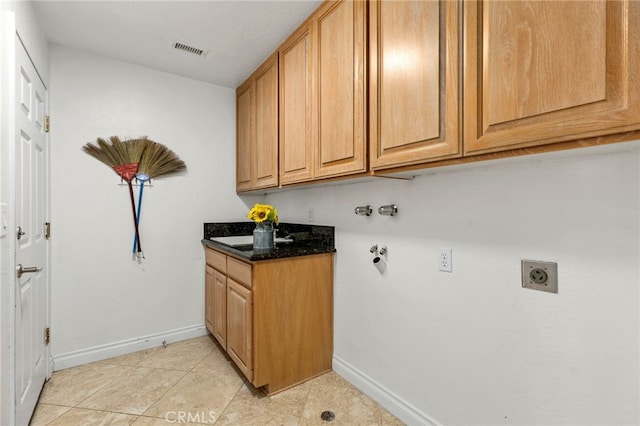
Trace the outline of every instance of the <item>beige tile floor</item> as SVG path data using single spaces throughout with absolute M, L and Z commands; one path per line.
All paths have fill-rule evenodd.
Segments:
M 251 386 L 209 336 L 205 336 L 168 345 L 55 372 L 41 394 L 31 425 L 146 425 L 191 424 L 248 425 L 402 425 L 401 422 L 334 372 L 328 373 L 295 387 L 270 397 Z M 320 416 L 325 409 L 335 413 L 335 419 L 330 422 L 323 421 Z

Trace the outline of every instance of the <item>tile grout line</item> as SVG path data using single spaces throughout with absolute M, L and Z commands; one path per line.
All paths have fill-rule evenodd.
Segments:
M 78 406 L 83 403 L 85 401 L 105 388 L 117 379 L 124 375 L 126 371 L 122 371 L 122 372 L 110 380 L 105 383 L 85 398 L 81 400 L 71 408 L 83 408 Z M 90 364 L 85 364 L 88 365 L 94 364 L 92 363 Z
M 170 371 L 183 372 L 184 374 L 171 386 L 161 395 L 152 403 L 147 407 L 143 413 L 137 416 L 144 416 L 144 417 L 157 419 L 158 417 L 147 415 L 144 414 L 149 410 L 155 405 L 168 393 L 173 389 L 190 373 L 194 373 L 193 369 L 198 365 L 205 359 L 213 352 L 213 347 L 210 351 L 199 360 L 188 370 L 164 369 Z M 152 368 L 151 366 L 147 368 Z
M 154 417 L 149 415 L 145 415 L 145 413 L 161 400 L 161 399 L 175 387 L 190 373 L 197 374 L 208 374 L 195 371 L 195 368 L 199 365 L 217 349 L 214 346 L 210 351 L 199 360 L 187 371 L 185 371 L 183 376 L 173 385 L 169 388 L 153 403 L 140 415 L 147 418 L 152 418 L 156 419 L 159 417 Z M 222 411 L 220 417 L 222 417 L 222 415 L 233 399 L 241 389 L 245 382 L 243 382 L 238 390 L 234 395 L 234 396 Z M 184 371 L 182 370 L 170 370 L 173 371 Z M 216 418 L 216 422 L 217 422 L 219 418 Z
M 49 424 L 62 416 L 72 409 L 85 410 L 96 412 L 118 414 L 130 416 L 141 417 L 156 419 L 162 419 L 162 417 L 154 417 L 145 413 L 156 404 L 168 393 L 178 385 L 189 373 L 200 374 L 209 374 L 196 371 L 194 369 L 217 349 L 213 348 L 199 360 L 188 370 L 146 366 L 142 365 L 147 359 L 128 365 L 122 365 L 115 363 L 103 362 L 95 362 L 99 364 L 122 368 L 124 371 L 105 383 L 92 393 L 80 401 L 75 405 L 68 405 L 48 404 L 68 408 L 67 411 L 49 422 Z M 85 407 L 80 406 L 82 403 L 107 387 L 113 382 L 122 377 L 127 371 L 131 371 L 142 368 L 145 369 L 170 371 L 183 374 L 179 379 L 147 407 L 144 412 L 140 414 L 104 409 Z M 243 382 L 230 400 L 222 410 L 219 419 L 221 417 L 247 381 L 243 377 Z
M 150 409 L 162 399 L 165 395 L 182 381 L 189 372 L 190 371 L 178 370 L 170 370 L 166 369 L 169 371 L 182 372 L 183 374 L 178 380 L 163 393 L 143 411 L 144 412 L 138 415 L 138 416 L 142 416 Z M 147 417 L 157 418 L 159 417 L 148 416 L 144 416 Z
M 129 365 L 122 365 L 103 361 L 95 362 L 108 366 L 110 372 L 118 375 L 106 381 L 96 390 L 80 400 L 77 404 L 53 403 L 41 403 L 52 407 L 65 408 L 65 412 L 48 421 L 48 425 L 57 421 L 64 416 L 75 417 L 68 412 L 75 409 L 83 411 L 87 414 L 77 414 L 75 415 L 94 417 L 98 415 L 89 413 L 102 413 L 117 416 L 131 416 L 132 422 L 163 421 L 162 409 L 171 410 L 173 406 L 167 394 L 178 393 L 177 387 L 184 381 L 199 375 L 212 378 L 214 385 L 217 380 L 231 376 L 231 372 L 227 368 L 228 357 L 218 359 L 218 352 L 225 355 L 218 346 L 201 343 L 194 345 L 193 350 L 199 355 L 204 352 L 200 359 L 188 356 L 187 351 L 180 350 L 179 353 L 185 352 L 190 362 L 168 362 L 169 358 L 162 356 L 156 361 L 166 367 L 143 366 L 144 362 L 151 362 L 154 357 L 159 355 L 163 352 L 157 352 L 148 357 L 135 357 L 130 360 Z M 101 408 L 80 407 L 83 403 L 108 387 L 137 369 L 148 370 L 149 381 L 154 382 L 154 370 L 159 373 L 172 375 L 176 381 L 148 404 L 140 414 L 120 411 L 121 409 L 128 410 L 129 408 L 116 404 L 112 405 L 106 404 Z M 319 414 L 316 410 L 332 409 L 331 404 L 326 407 L 326 402 L 333 401 L 333 404 L 340 404 L 332 398 L 319 405 L 325 398 L 321 395 L 325 386 L 329 386 L 329 389 L 344 387 L 342 381 L 337 381 L 330 377 L 326 380 L 317 380 L 319 376 L 311 380 L 308 387 L 303 392 L 297 393 L 295 400 L 297 415 L 294 423 L 293 417 L 288 417 L 291 425 L 302 426 L 319 423 Z M 234 368 L 234 376 L 242 380 L 240 385 L 235 392 L 232 387 L 225 393 L 228 399 L 226 403 L 220 407 L 220 413 L 210 425 L 223 423 L 222 418 L 229 414 L 233 417 L 237 405 L 244 407 L 246 404 L 243 386 L 252 386 L 240 371 Z M 364 404 L 372 425 L 383 425 L 385 420 L 384 409 L 372 401 L 373 407 L 369 407 L 368 403 Z M 271 401 L 265 401 L 266 404 L 276 404 L 279 399 L 273 400 L 265 394 L 263 389 L 257 388 L 258 392 Z M 286 404 L 293 409 L 292 400 L 287 397 L 284 401 L 290 401 Z M 173 364 L 182 368 L 165 368 Z M 360 395 L 364 395 L 359 389 L 353 388 Z M 251 418 L 256 419 L 261 417 L 254 414 Z M 263 414 L 269 416 L 269 410 L 267 409 Z M 153 407 L 156 407 L 152 414 L 148 414 Z M 164 397 L 168 400 L 160 404 Z M 209 357 L 213 357 L 211 362 L 207 361 Z M 219 368 L 224 362 L 225 368 Z M 57 410 L 51 410 L 53 414 Z M 191 374 L 191 378 L 186 379 Z M 290 410 L 289 415 L 293 414 Z M 350 390 L 347 395 L 351 394 Z
M 147 358 L 131 365 L 123 365 L 100 361 L 87 365 L 96 364 L 108 365 L 122 368 L 122 372 L 112 379 L 108 381 L 102 386 L 70 408 L 91 410 L 92 411 L 120 414 L 130 415 L 139 417 L 141 414 L 128 413 L 116 411 L 100 409 L 95 409 L 87 407 L 80 407 L 81 404 L 96 394 L 104 389 L 115 381 L 123 376 L 126 372 L 141 368 L 163 370 L 167 371 L 182 372 L 183 374 L 178 380 L 177 382 L 170 387 L 155 401 L 149 405 L 142 414 L 145 412 L 155 404 L 171 389 L 179 382 L 183 379 L 190 370 L 180 370 L 164 368 L 148 367 L 141 365 Z M 149 358 L 153 358 L 152 354 Z
M 34 413 L 32 414 L 32 418 L 31 418 L 29 423 L 30 425 L 32 420 L 33 421 L 34 416 L 38 406 L 41 405 L 48 405 L 67 408 L 68 409 L 64 412 L 58 415 L 45 424 L 45 426 L 49 425 L 50 424 L 56 420 L 61 417 L 69 411 L 75 407 L 73 407 L 68 406 L 64 405 L 40 403 L 38 402 L 36 405 L 36 409 L 34 409 Z
M 233 396 L 221 411 L 220 416 L 218 416 L 213 424 L 217 424 L 219 420 L 223 417 L 225 413 L 234 400 L 238 395 L 247 382 L 246 378 L 244 378 L 243 381 L 238 389 L 234 394 Z
M 304 399 L 304 404 L 303 402 L 302 407 L 297 426 L 299 426 L 302 424 L 303 420 L 304 413 L 306 412 L 306 408 L 309 401 L 309 398 L 313 389 L 314 385 L 314 379 L 310 379 L 309 384 L 309 388 L 306 395 Z

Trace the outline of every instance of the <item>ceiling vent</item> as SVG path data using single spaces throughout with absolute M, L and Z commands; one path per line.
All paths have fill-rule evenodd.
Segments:
M 172 48 L 179 50 L 196 55 L 196 56 L 205 57 L 208 51 L 203 49 L 197 48 L 189 45 L 182 42 L 177 41 L 172 44 Z

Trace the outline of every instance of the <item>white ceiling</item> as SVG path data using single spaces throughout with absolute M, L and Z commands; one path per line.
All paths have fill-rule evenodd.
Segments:
M 319 5 L 322 0 L 203 1 L 68 1 L 49 0 L 31 2 L 48 41 L 81 49 L 119 60 L 231 88 L 235 88 L 277 48 Z M 175 49 L 171 45 L 176 41 L 209 51 L 204 58 Z

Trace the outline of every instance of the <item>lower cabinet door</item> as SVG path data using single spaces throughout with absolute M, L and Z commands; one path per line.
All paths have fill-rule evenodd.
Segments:
M 225 350 L 227 346 L 227 277 L 218 271 L 214 270 L 212 295 L 213 315 L 212 321 L 213 323 L 213 329 L 211 332 Z
M 227 277 L 227 352 L 250 382 L 253 380 L 252 337 L 252 291 L 231 279 Z
M 205 321 L 207 329 L 214 335 L 214 326 L 215 304 L 214 300 L 215 282 L 215 270 L 208 265 L 206 265 L 205 274 Z

